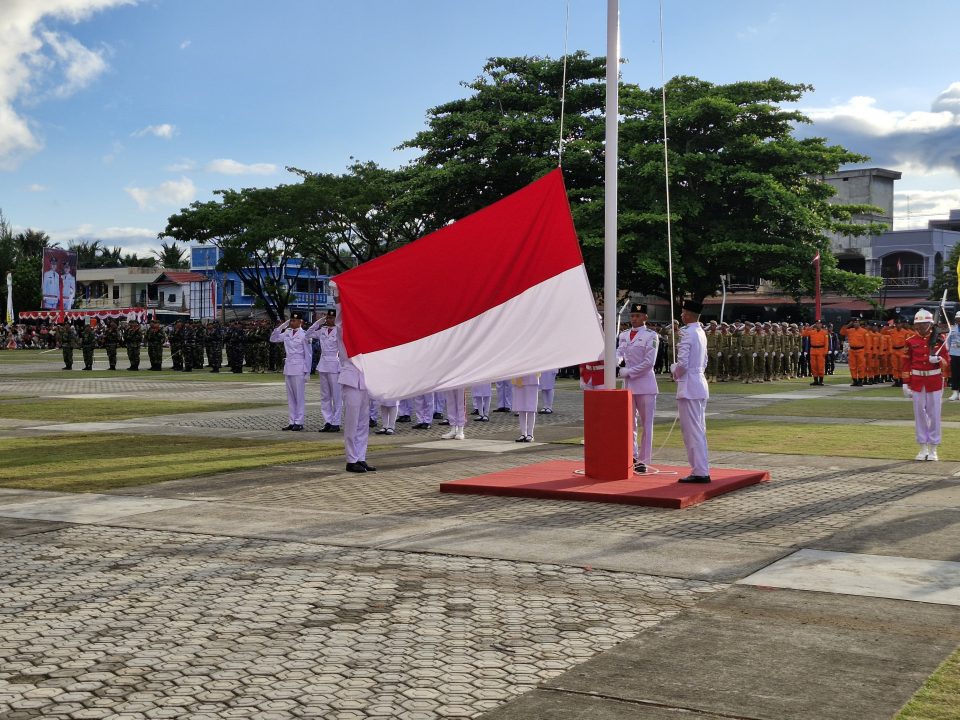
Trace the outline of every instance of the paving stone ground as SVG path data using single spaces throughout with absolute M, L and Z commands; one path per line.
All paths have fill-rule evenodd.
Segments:
M 0 502 L 0 561 L 0 718 L 401 718 L 405 720 L 476 717 L 507 706 L 511 700 L 685 613 L 730 586 L 679 573 L 674 576 L 484 556 L 451 546 L 442 552 L 383 549 L 345 539 L 335 545 L 319 540 L 297 541 L 245 536 L 242 522 L 229 532 L 214 524 L 191 531 L 157 527 L 176 523 L 178 510 L 135 516 L 134 521 L 81 525 L 3 518 L 3 507 L 25 500 L 11 495 Z M 362 477 L 346 473 L 339 459 L 176 481 L 112 493 L 184 500 L 202 518 L 204 506 L 222 517 L 335 517 L 346 525 L 377 521 L 411 529 L 437 522 L 452 535 L 470 535 L 477 528 L 504 537 L 619 538 L 631 545 L 654 539 L 657 552 L 668 555 L 711 544 L 782 556 L 898 510 L 910 498 L 942 485 L 960 466 L 848 460 L 738 452 L 712 453 L 714 465 L 769 468 L 773 480 L 683 511 L 615 505 L 440 494 L 439 482 L 583 453 L 579 445 L 551 442 L 579 436 L 582 423 L 577 390 L 559 390 L 554 415 L 538 417 L 538 446 L 501 454 L 405 447 L 437 437 L 442 428 L 371 439 L 380 472 Z M 281 385 L 253 379 L 239 383 L 154 380 L 139 376 L 16 379 L 0 353 L 0 395 L 171 394 L 183 399 L 277 401 L 276 408 L 155 417 L 146 426 L 134 419 L 116 425 L 164 443 L 194 433 L 271 435 L 286 418 Z M 469 437 L 509 441 L 517 432 L 512 414 L 491 414 L 491 423 L 468 425 Z M 722 413 L 776 399 L 716 396 L 710 412 Z M 0 423 L 0 437 L 28 437 L 41 431 L 45 423 Z M 662 394 L 658 438 L 671 431 L 674 401 Z M 307 427 L 321 424 L 315 387 L 310 386 Z M 682 463 L 682 450 L 657 450 L 656 462 Z M 333 439 L 318 433 L 303 433 L 303 442 Z M 26 365 L 50 370 L 56 357 Z

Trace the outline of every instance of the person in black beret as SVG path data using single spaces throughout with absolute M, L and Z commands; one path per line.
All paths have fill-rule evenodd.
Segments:
M 692 474 L 678 480 L 682 483 L 710 483 L 705 415 L 709 391 L 704 373 L 707 363 L 706 337 L 699 320 L 702 304 L 686 299 L 682 304 L 681 320 L 683 324 L 677 349 L 676 361 L 671 367 L 671 372 L 677 383 L 677 405 L 682 434 Z

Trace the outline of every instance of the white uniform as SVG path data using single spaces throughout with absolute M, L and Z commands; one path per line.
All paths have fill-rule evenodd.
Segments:
M 539 389 L 542 408 L 540 412 L 549 414 L 553 412 L 553 405 L 555 385 L 555 380 L 559 369 L 549 369 L 541 372 Z
M 305 385 L 312 358 L 311 342 L 313 329 L 305 331 L 302 327 L 295 330 L 284 324 L 274 329 L 269 338 L 271 343 L 283 343 L 285 351 L 284 372 L 287 394 L 290 425 L 304 426 L 305 421 Z
M 539 384 L 539 373 L 517 377 L 511 381 L 514 387 L 513 398 L 513 410 L 519 414 L 519 421 L 521 433 L 520 440 L 528 442 L 533 440 L 533 434 L 536 420 Z
M 709 476 L 708 450 L 706 436 L 705 412 L 709 393 L 708 385 L 704 373 L 707 363 L 706 339 L 705 334 L 699 322 L 692 322 L 682 327 L 677 348 L 677 360 L 671 367 L 671 372 L 677 383 L 677 400 L 680 423 L 689 463 L 695 476 Z
M 320 359 L 316 366 L 320 382 L 321 396 L 321 410 L 325 423 L 340 426 L 342 417 L 342 400 L 341 387 L 338 380 L 340 366 L 339 351 L 339 333 L 337 327 L 323 325 L 315 332 L 320 346 Z
M 645 326 L 622 332 L 618 338 L 617 353 L 617 360 L 625 363 L 620 375 L 624 380 L 624 387 L 632 394 L 634 409 L 634 460 L 647 464 L 652 460 L 652 436 L 658 391 L 658 387 L 654 371 L 659 345 L 659 335 Z M 638 442 L 638 424 L 641 430 L 641 435 Z
M 360 461 L 365 461 L 369 437 L 369 399 L 362 371 L 351 362 L 347 354 L 343 343 L 341 329 L 341 313 L 337 314 L 338 343 L 340 366 L 338 381 L 341 386 L 343 402 L 343 426 L 346 460 L 348 464 L 354 464 Z
M 42 301 L 42 307 L 45 309 L 56 309 L 59 307 L 60 291 L 60 274 L 56 271 L 52 269 L 43 274 L 42 289 L 43 296 Z
M 64 310 L 71 310 L 75 299 L 76 289 L 76 280 L 73 274 L 69 273 L 64 273 L 63 278 L 63 304 Z

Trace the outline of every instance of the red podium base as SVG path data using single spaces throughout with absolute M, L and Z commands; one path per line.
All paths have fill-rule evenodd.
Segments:
M 626 480 L 633 476 L 633 417 L 632 394 L 626 390 L 592 390 L 583 392 L 584 412 L 584 461 L 586 474 L 590 479 L 607 481 Z
M 581 461 L 562 460 L 535 464 L 460 480 L 440 484 L 440 492 L 615 503 L 679 509 L 703 502 L 711 498 L 762 482 L 770 481 L 769 472 L 760 470 L 726 469 L 711 468 L 712 483 L 707 484 L 683 484 L 676 481 L 690 473 L 688 466 L 652 466 L 649 474 L 636 474 L 625 480 L 603 481 L 588 477 L 584 473 L 584 465 Z

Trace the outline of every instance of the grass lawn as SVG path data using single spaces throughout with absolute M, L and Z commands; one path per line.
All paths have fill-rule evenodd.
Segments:
M 729 451 L 746 450 L 753 452 L 871 458 L 912 461 L 917 449 L 913 429 L 904 427 L 866 427 L 859 425 L 792 424 L 784 422 L 725 420 L 707 420 L 708 445 L 711 451 Z M 941 461 L 960 461 L 960 429 L 946 428 L 943 432 L 939 455 Z M 665 446 L 675 448 L 684 447 L 678 423 Z M 658 424 L 653 439 L 655 451 L 662 443 L 668 426 Z
M 132 398 L 93 398 L 89 399 L 35 398 L 28 400 L 12 400 L 7 397 L 0 396 L 0 418 L 31 420 L 57 420 L 65 422 L 87 422 L 110 421 L 161 415 L 215 411 L 225 411 L 274 406 L 279 403 L 160 400 Z
M 896 716 L 895 720 L 956 720 L 960 706 L 960 648 L 951 657 L 946 660 Z
M 747 415 L 795 416 L 808 417 L 858 418 L 880 420 L 914 420 L 912 401 L 903 398 L 901 402 L 877 401 L 858 394 L 853 396 L 782 401 L 759 407 L 741 410 L 736 414 Z M 960 420 L 960 403 L 946 402 L 942 406 L 942 420 Z M 899 389 L 896 393 L 901 397 Z
M 334 457 L 343 454 L 343 443 L 324 443 L 284 441 L 256 441 L 232 438 L 183 437 L 155 437 L 106 433 L 62 434 L 37 437 L 0 439 L 0 457 L 5 458 L 0 468 L 0 487 L 51 491 L 92 492 L 144 485 L 162 481 Z

